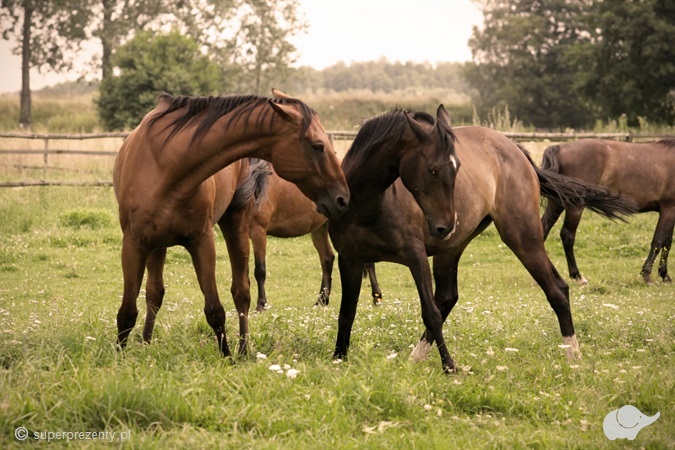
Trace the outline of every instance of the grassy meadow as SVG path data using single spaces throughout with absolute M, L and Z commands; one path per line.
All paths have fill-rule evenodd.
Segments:
M 224 361 L 203 315 L 203 300 L 187 251 L 178 247 L 169 250 L 165 272 L 166 293 L 151 346 L 139 343 L 145 308 L 142 290 L 139 300 L 140 316 L 124 354 L 116 349 L 116 315 L 122 295 L 121 239 L 114 196 L 111 187 L 59 187 L 0 188 L 0 448 L 21 448 L 27 445 L 16 436 L 64 448 L 253 448 L 257 449 L 334 448 L 440 449 L 455 448 L 643 448 L 658 449 L 675 448 L 675 341 L 674 312 L 675 286 L 659 282 L 647 287 L 639 277 L 656 221 L 656 214 L 637 215 L 627 224 L 614 223 L 586 213 L 577 235 L 576 254 L 581 271 L 591 284 L 583 287 L 570 283 L 572 310 L 584 359 L 568 364 L 556 318 L 540 290 L 491 227 L 469 246 L 460 264 L 460 299 L 445 325 L 446 340 L 460 369 L 455 375 L 444 376 L 436 349 L 425 363 L 411 363 L 407 357 L 422 332 L 419 298 L 407 268 L 391 264 L 377 265 L 385 300 L 380 308 L 371 306 L 368 281 L 364 281 L 348 361 L 332 362 L 341 290 L 336 267 L 330 306 L 313 308 L 320 281 L 320 266 L 310 238 L 269 239 L 267 292 L 272 308 L 263 313 L 251 313 L 251 354 Z M 0 161 L 0 181 L 54 179 L 90 181 L 110 179 L 113 157 L 53 155 L 45 172 L 41 155 L 3 155 Z M 399 105 L 434 111 L 439 101 L 462 108 L 464 99 L 407 93 L 394 96 L 407 104 L 386 104 L 384 96 L 359 94 L 365 101 L 330 95 L 305 99 L 320 113 L 325 129 L 353 129 L 361 119 Z M 100 132 L 90 98 L 52 99 L 34 97 L 34 132 Z M 640 432 L 634 441 L 608 441 L 601 426 L 606 413 L 630 403 L 649 415 L 661 412 L 660 420 Z M 237 315 L 229 293 L 230 273 L 225 243 L 217 239 L 219 295 L 227 310 L 227 333 L 232 350 L 237 346 Z M 89 141 L 49 141 L 50 148 L 116 150 L 121 139 Z M 18 116 L 18 99 L 0 96 L 0 130 L 14 130 L 6 118 Z M 546 247 L 560 273 L 568 273 L 556 226 Z M 25 148 L 43 149 L 44 142 L 2 139 L 0 149 Z M 524 143 L 537 160 L 549 142 Z M 510 127 L 518 121 L 502 116 L 488 120 Z M 71 434 L 107 432 L 102 441 Z M 343 153 L 349 142 L 337 141 L 336 150 Z M 57 119 L 59 110 L 70 110 L 68 118 Z
M 111 187 L 39 187 L 3 189 L 0 197 L 0 448 L 23 448 L 14 432 L 24 426 L 30 441 L 50 438 L 49 432 L 108 432 L 104 440 L 53 440 L 50 445 L 80 448 L 120 447 L 125 448 L 432 448 L 673 448 L 675 423 L 673 302 L 675 286 L 659 282 L 646 287 L 639 276 L 657 216 L 639 215 L 626 224 L 616 224 L 589 214 L 581 224 L 577 240 L 577 259 L 590 284 L 585 287 L 571 286 L 573 313 L 584 359 L 568 364 L 555 317 L 540 290 L 491 228 L 470 245 L 460 265 L 460 300 L 445 326 L 446 339 L 461 370 L 456 375 L 444 376 L 436 350 L 425 363 L 412 363 L 407 359 L 422 330 L 417 293 L 407 268 L 389 263 L 377 266 L 385 301 L 381 307 L 370 306 L 368 281 L 364 281 L 349 360 L 338 363 L 332 361 L 341 286 L 336 269 L 332 302 L 327 308 L 313 308 L 321 272 L 310 238 L 269 239 L 267 291 L 272 308 L 263 313 L 251 313 L 251 356 L 236 357 L 233 363 L 221 358 L 202 312 L 203 300 L 186 250 L 170 249 L 165 272 L 167 291 L 151 346 L 139 342 L 145 307 L 141 292 L 139 319 L 126 352 L 115 350 L 115 318 L 122 290 L 119 255 L 121 239 Z M 635 441 L 608 441 L 601 426 L 607 412 L 630 403 L 650 415 L 660 412 L 660 420 L 640 432 Z M 231 346 L 236 340 L 236 314 L 229 292 L 229 271 L 225 244 L 218 239 L 218 275 L 221 298 L 227 310 L 227 332 Z M 546 246 L 561 273 L 567 273 L 556 229 Z

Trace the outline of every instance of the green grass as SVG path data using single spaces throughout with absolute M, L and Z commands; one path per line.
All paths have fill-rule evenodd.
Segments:
M 574 317 L 584 359 L 571 365 L 565 360 L 557 322 L 542 293 L 491 228 L 468 247 L 460 266 L 460 300 L 445 326 L 446 339 L 461 370 L 456 375 L 444 376 L 436 350 L 425 363 L 412 364 L 407 357 L 422 331 L 417 294 L 407 268 L 390 264 L 377 265 L 384 294 L 384 305 L 375 309 L 370 303 L 368 282 L 364 283 L 348 361 L 335 364 L 331 359 L 336 333 L 340 286 L 336 269 L 330 307 L 313 308 L 320 281 L 319 263 L 309 238 L 269 239 L 267 291 L 272 308 L 261 314 L 251 313 L 251 357 L 236 357 L 233 364 L 220 358 L 202 312 L 203 302 L 187 252 L 181 248 L 170 249 L 165 272 L 167 291 L 151 346 L 139 343 L 144 310 L 143 293 L 139 299 L 140 317 L 125 354 L 115 350 L 115 319 L 122 288 L 119 254 L 121 237 L 111 188 L 58 188 L 3 189 L 0 203 L 0 448 L 23 447 L 13 436 L 18 426 L 33 432 L 126 432 L 131 439 L 112 445 L 127 448 L 434 448 L 673 448 L 675 427 L 673 285 L 643 285 L 639 276 L 656 220 L 655 214 L 638 215 L 628 224 L 615 224 L 587 214 L 577 235 L 577 260 L 590 286 L 570 285 Z M 635 441 L 608 441 L 602 431 L 604 415 L 625 404 L 633 404 L 648 414 L 661 413 L 659 421 L 641 431 Z M 221 297 L 227 311 L 227 331 L 230 343 L 236 343 L 236 315 L 229 292 L 229 270 L 224 242 L 218 239 L 218 275 Z M 546 247 L 561 273 L 567 273 L 556 227 Z M 62 447 L 100 448 L 100 441 L 60 441 Z M 300 371 L 296 378 L 288 378 L 284 364 Z M 283 374 L 268 369 L 272 364 L 281 365 Z

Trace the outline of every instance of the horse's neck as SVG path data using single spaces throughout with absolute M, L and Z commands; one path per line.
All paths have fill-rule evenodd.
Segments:
M 177 179 L 173 183 L 172 190 L 181 194 L 188 196 L 206 180 L 230 164 L 238 160 L 249 157 L 255 157 L 269 160 L 271 157 L 270 150 L 281 137 L 280 130 L 270 130 L 270 132 L 261 133 L 255 129 L 255 125 L 237 126 L 237 130 L 224 130 L 216 124 L 193 146 L 176 150 L 184 155 L 178 162 L 180 168 Z
M 361 214 L 376 214 L 381 207 L 382 201 L 386 191 L 398 178 L 398 165 L 400 161 L 397 157 L 385 158 L 380 154 L 378 158 L 372 157 L 367 159 L 357 166 L 345 171 L 345 175 L 350 189 L 350 209 L 356 210 Z

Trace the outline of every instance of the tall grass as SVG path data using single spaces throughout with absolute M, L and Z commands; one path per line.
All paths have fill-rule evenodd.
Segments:
M 582 221 L 577 238 L 577 259 L 590 284 L 586 288 L 570 285 L 572 308 L 584 359 L 571 364 L 565 360 L 557 320 L 537 286 L 491 227 L 468 247 L 460 265 L 460 300 L 444 327 L 448 343 L 461 371 L 445 377 L 435 350 L 427 362 L 413 364 L 406 358 L 422 331 L 417 292 L 407 268 L 391 264 L 377 265 L 385 297 L 383 307 L 370 306 L 368 282 L 364 282 L 348 361 L 331 361 L 341 289 L 336 271 L 331 304 L 325 308 L 312 307 L 321 276 L 318 260 L 309 238 L 269 239 L 267 292 L 272 308 L 261 314 L 251 313 L 251 356 L 225 361 L 220 357 L 202 311 L 203 300 L 186 250 L 170 248 L 165 271 L 166 297 L 158 317 L 154 341 L 149 347 L 138 342 L 144 313 L 143 291 L 139 299 L 140 317 L 125 353 L 115 350 L 115 318 L 122 287 L 119 253 L 121 240 L 111 188 L 13 188 L 0 195 L 0 379 L 0 448 L 24 447 L 13 435 L 19 426 L 31 432 L 118 432 L 113 445 L 125 448 L 482 448 L 672 448 L 675 444 L 675 393 L 672 367 L 675 347 L 672 306 L 675 286 L 659 283 L 647 287 L 638 276 L 656 220 L 654 213 L 637 216 L 628 224 L 614 224 L 591 214 Z M 635 441 L 610 442 L 601 431 L 605 414 L 625 404 L 633 404 L 648 414 L 661 413 L 659 421 L 641 431 Z M 219 291 L 227 312 L 227 332 L 231 342 L 236 341 L 236 314 L 228 290 L 230 274 L 225 244 L 217 239 Z M 547 245 L 554 264 L 565 273 L 564 256 L 555 228 Z M 58 441 L 64 447 L 101 448 L 100 441 Z M 124 431 L 131 439 L 118 442 Z
M 101 131 L 97 112 L 93 100 L 93 95 L 89 94 L 73 96 L 67 96 L 33 93 L 31 109 L 31 131 L 38 133 L 88 133 Z M 0 94 L 0 131 L 14 131 L 18 129 L 19 109 L 19 94 Z

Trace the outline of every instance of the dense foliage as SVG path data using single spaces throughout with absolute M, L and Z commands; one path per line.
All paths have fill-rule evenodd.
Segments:
M 483 2 L 484 29 L 475 29 L 469 44 L 475 60 L 466 67 L 467 80 L 474 89 L 474 101 L 478 110 L 483 113 L 496 106 L 508 106 L 512 112 L 526 123 L 543 128 L 588 127 L 597 118 L 627 116 L 630 125 L 636 125 L 640 116 L 654 122 L 672 124 L 675 117 L 675 25 L 675 3 L 661 0 L 614 2 L 599 2 L 556 0 L 507 0 Z
M 118 76 L 109 77 L 102 81 L 97 106 L 103 126 L 109 130 L 133 128 L 139 123 L 141 118 L 155 106 L 157 94 L 164 91 L 177 95 L 205 95 L 218 93 L 220 85 L 221 73 L 217 65 L 210 61 L 208 57 L 200 53 L 196 42 L 182 35 L 175 30 L 165 35 L 156 35 L 150 32 L 142 32 L 117 51 L 113 58 L 113 62 L 120 71 Z

